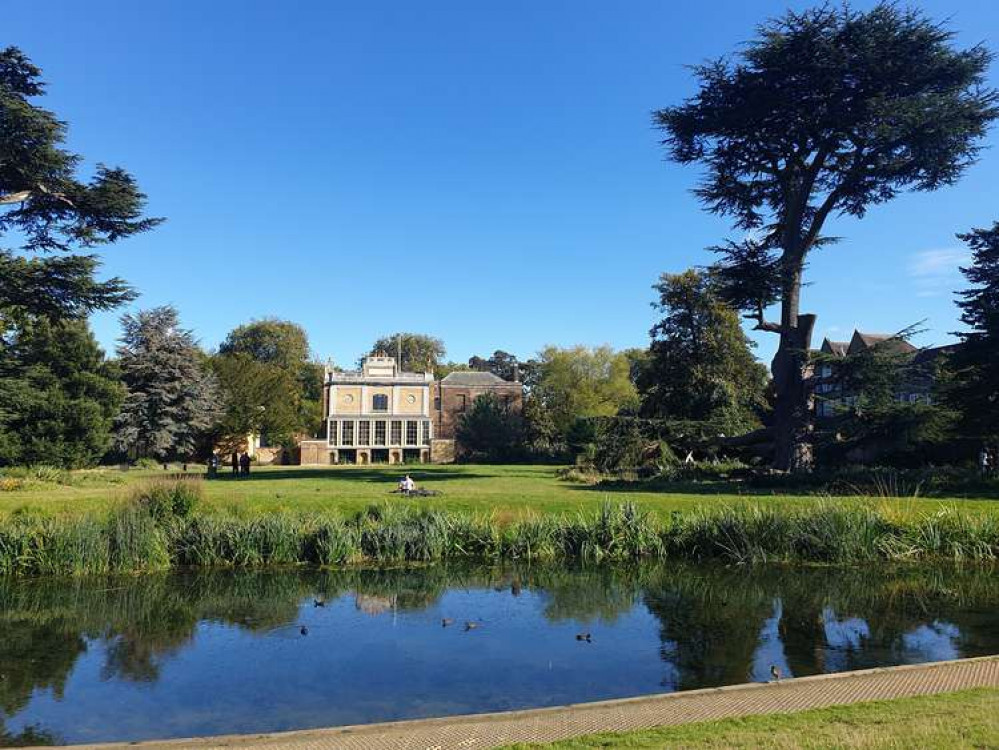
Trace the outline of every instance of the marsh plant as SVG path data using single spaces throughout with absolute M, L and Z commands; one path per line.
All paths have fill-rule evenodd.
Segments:
M 854 501 L 820 500 L 799 510 L 752 503 L 708 508 L 661 517 L 629 504 L 605 504 L 594 514 L 532 516 L 507 523 L 493 516 L 383 504 L 351 516 L 333 513 L 253 512 L 200 512 L 200 484 L 188 481 L 148 484 L 105 517 L 13 515 L 0 526 L 0 574 L 108 573 L 156 570 L 174 567 L 249 567 L 302 564 L 340 566 L 361 563 L 431 562 L 453 559 L 598 562 L 646 559 L 715 560 L 727 563 L 798 562 L 846 564 L 883 560 L 930 560 L 987 561 L 999 557 L 999 519 L 991 515 L 972 515 L 949 506 L 925 516 Z

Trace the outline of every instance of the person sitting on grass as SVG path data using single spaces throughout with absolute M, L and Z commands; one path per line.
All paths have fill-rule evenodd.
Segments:
M 416 491 L 416 485 L 413 479 L 407 474 L 404 478 L 400 480 L 398 487 L 398 491 L 404 495 L 408 495 Z

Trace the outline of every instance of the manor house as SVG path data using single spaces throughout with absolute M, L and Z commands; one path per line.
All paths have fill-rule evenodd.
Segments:
M 489 372 L 455 372 L 436 382 L 431 372 L 418 373 L 401 371 L 394 357 L 371 356 L 364 359 L 359 371 L 342 371 L 327 369 L 324 376 L 323 407 L 325 438 L 301 441 L 300 448 L 301 464 L 434 462 L 447 463 L 454 461 L 461 448 L 456 442 L 456 431 L 462 415 L 479 396 L 490 393 L 501 399 L 510 409 L 521 410 L 524 390 L 520 382 L 504 380 Z

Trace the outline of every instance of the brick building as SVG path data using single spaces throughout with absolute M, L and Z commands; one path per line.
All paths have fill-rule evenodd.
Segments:
M 936 366 L 941 357 L 948 355 L 956 349 L 956 345 L 919 349 L 908 342 L 893 335 L 864 333 L 855 330 L 850 341 L 833 341 L 825 338 L 819 351 L 828 358 L 818 369 L 815 391 L 815 413 L 818 418 L 832 418 L 858 403 L 858 395 L 843 390 L 836 378 L 836 360 L 855 355 L 876 346 L 887 346 L 889 352 L 900 355 L 905 359 L 901 381 L 894 399 L 904 403 L 931 403 L 935 384 Z
M 507 381 L 490 372 L 467 371 L 465 372 L 453 372 L 435 383 L 435 424 L 437 437 L 445 439 L 455 440 L 458 423 L 464 413 L 470 409 L 475 399 L 486 394 L 493 394 L 510 409 L 517 412 L 522 411 L 523 401 L 523 384 L 518 381 Z
M 456 372 L 436 382 L 430 372 L 416 373 L 401 371 L 393 357 L 376 356 L 366 358 L 358 371 L 327 370 L 324 376 L 323 402 L 325 437 L 300 442 L 301 464 L 368 463 L 400 463 L 406 461 L 445 463 L 453 462 L 460 449 L 456 444 L 456 431 L 460 418 L 480 395 L 492 393 L 518 412 L 522 408 L 523 388 L 521 383 L 507 381 L 487 372 Z

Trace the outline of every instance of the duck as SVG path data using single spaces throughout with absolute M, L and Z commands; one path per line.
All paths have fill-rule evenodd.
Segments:
M 479 623 L 471 621 L 466 621 L 464 625 L 464 629 L 466 632 L 475 629 L 479 627 Z
M 305 626 L 301 626 L 300 631 L 300 635 L 304 636 L 308 635 L 308 628 Z
M 442 627 L 447 627 L 453 624 L 454 620 L 451 618 L 442 618 L 441 623 Z
M 590 633 L 580 633 L 575 635 L 576 641 L 584 641 L 588 643 L 592 643 L 592 638 Z
M 314 607 L 324 607 L 326 606 L 326 602 L 324 600 L 320 599 L 314 599 L 313 602 Z
M 779 681 L 781 677 L 780 668 L 776 665 L 770 665 L 770 673 L 773 680 Z

